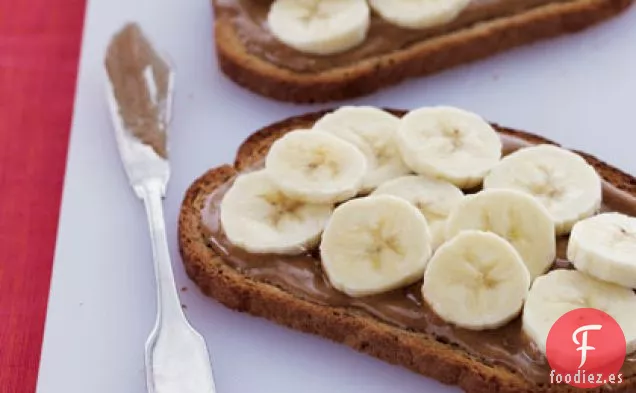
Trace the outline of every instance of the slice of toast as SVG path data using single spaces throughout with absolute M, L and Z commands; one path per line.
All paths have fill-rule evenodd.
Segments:
M 564 393 L 585 391 L 564 385 L 540 385 L 530 382 L 521 375 L 502 365 L 492 364 L 432 335 L 407 330 L 384 322 L 358 310 L 347 308 L 326 306 L 297 297 L 284 288 L 253 279 L 230 266 L 209 247 L 201 221 L 201 213 L 208 195 L 243 170 L 247 170 L 262 161 L 274 141 L 291 130 L 311 127 L 316 120 L 329 111 L 322 111 L 284 120 L 255 132 L 239 147 L 234 164 L 221 166 L 210 170 L 194 181 L 185 194 L 178 221 L 178 238 L 180 251 L 187 274 L 204 293 L 231 309 L 267 319 L 296 330 L 317 335 L 343 344 L 392 364 L 396 364 L 446 384 L 457 385 L 468 393 L 518 393 L 523 392 Z M 636 196 L 636 179 L 587 154 L 578 152 L 594 166 L 603 179 L 626 193 Z M 520 138 L 532 144 L 553 142 L 532 134 L 494 125 L 498 132 Z M 625 377 L 622 384 L 612 386 L 611 392 L 636 392 L 636 374 Z M 606 392 L 605 388 L 596 388 L 586 392 Z M 388 110 L 400 117 L 405 111 Z
M 536 41 L 578 31 L 616 15 L 632 4 L 634 0 L 580 0 L 554 1 L 506 16 L 492 19 L 419 40 L 387 53 L 377 54 L 349 64 L 342 64 L 312 72 L 300 72 L 269 61 L 265 55 L 257 56 L 245 43 L 231 13 L 223 11 L 223 5 L 236 0 L 212 0 L 215 20 L 214 33 L 219 65 L 223 73 L 236 83 L 261 95 L 278 100 L 300 103 L 337 101 L 366 95 L 385 87 L 399 83 L 409 78 L 426 75 L 493 55 L 499 52 Z M 269 2 L 269 0 L 244 0 L 256 2 Z M 304 56 L 301 52 L 296 56 Z

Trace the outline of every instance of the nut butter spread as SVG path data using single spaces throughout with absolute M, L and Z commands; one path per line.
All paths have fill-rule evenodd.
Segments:
M 456 19 L 446 25 L 423 29 L 406 29 L 389 23 L 373 12 L 367 36 L 362 44 L 344 53 L 326 56 L 309 55 L 293 49 L 283 44 L 273 36 L 267 25 L 267 16 L 272 0 L 214 0 L 218 17 L 230 19 L 234 24 L 239 37 L 250 53 L 277 66 L 297 72 L 310 73 L 352 64 L 371 57 L 390 53 L 407 47 L 423 40 L 475 26 L 480 23 L 518 14 L 530 9 L 554 3 L 567 2 L 573 0 L 472 0 Z M 509 34 L 516 34 L 513 30 Z
M 332 287 L 321 268 L 319 252 L 315 250 L 306 254 L 295 256 L 250 254 L 232 245 L 224 234 L 221 227 L 219 209 L 222 198 L 233 182 L 229 180 L 225 185 L 216 189 L 212 194 L 205 196 L 205 205 L 201 215 L 203 232 L 207 245 L 230 266 L 254 279 L 271 284 L 308 301 L 335 307 L 349 307 L 391 325 L 413 331 L 427 333 L 434 336 L 441 342 L 459 347 L 487 364 L 503 366 L 535 383 L 549 383 L 550 368 L 543 356 L 536 351 L 532 343 L 522 334 L 520 317 L 500 328 L 492 330 L 474 331 L 457 328 L 443 321 L 422 301 L 421 282 L 407 287 L 382 294 L 360 298 L 346 296 Z M 636 198 L 621 191 L 608 183 L 603 183 L 603 210 L 621 212 L 636 217 Z M 568 237 L 561 237 L 557 243 L 557 259 L 551 269 L 572 268 L 565 258 Z M 521 147 L 528 146 L 528 142 L 502 134 L 504 156 Z M 636 374 L 636 354 L 631 354 L 626 359 L 622 372 L 625 378 Z
M 159 56 L 136 24 L 128 24 L 113 37 L 108 47 L 105 60 L 105 64 L 124 128 L 144 143 L 151 146 L 160 157 L 167 158 L 166 130 L 166 101 L 168 97 L 170 86 L 170 68 Z

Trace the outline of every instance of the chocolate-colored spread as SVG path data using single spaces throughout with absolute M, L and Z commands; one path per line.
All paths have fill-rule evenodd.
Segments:
M 321 269 L 320 257 L 317 250 L 298 256 L 251 254 L 231 244 L 221 229 L 219 210 L 222 198 L 233 182 L 229 181 L 206 197 L 205 207 L 202 211 L 202 233 L 207 243 L 228 265 L 253 278 L 276 286 L 308 301 L 330 306 L 354 308 L 383 322 L 405 329 L 434 335 L 439 341 L 460 347 L 470 354 L 491 365 L 501 365 L 535 383 L 549 383 L 550 368 L 545 359 L 535 348 L 533 343 L 522 334 L 520 317 L 498 329 L 482 331 L 473 331 L 457 328 L 443 321 L 422 301 L 421 282 L 401 289 L 378 295 L 361 298 L 352 298 L 334 289 Z M 636 217 L 636 198 L 607 183 L 603 184 L 603 211 L 619 211 Z M 552 269 L 572 268 L 566 259 L 567 237 L 561 237 L 557 243 L 557 257 Z M 504 155 L 530 144 L 526 141 L 508 136 L 502 136 Z M 622 372 L 625 378 L 636 374 L 636 353 L 626 357 Z
M 123 27 L 112 39 L 108 47 L 105 60 L 105 65 L 113 92 L 125 130 L 152 148 L 161 158 L 167 158 L 166 128 L 166 101 L 168 97 L 170 86 L 170 67 L 154 50 L 150 43 L 143 34 L 138 25 L 130 23 Z
M 325 56 L 320 56 L 303 53 L 285 45 L 273 36 L 267 25 L 267 16 L 272 0 L 216 0 L 216 11 L 224 18 L 230 18 L 234 23 L 239 36 L 247 50 L 252 54 L 280 67 L 303 73 L 312 73 L 340 66 L 346 66 L 373 56 L 387 54 L 397 50 L 403 49 L 423 40 L 474 26 L 480 23 L 518 14 L 527 10 L 553 3 L 565 2 L 573 0 L 473 0 L 460 14 L 457 18 L 448 24 L 432 28 L 420 29 L 405 29 L 384 20 L 377 13 L 372 13 L 371 21 L 367 36 L 363 43 L 343 53 Z

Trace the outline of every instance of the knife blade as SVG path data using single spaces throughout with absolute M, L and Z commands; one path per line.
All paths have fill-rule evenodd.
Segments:
M 174 72 L 168 63 L 156 53 L 138 25 L 130 23 L 124 26 L 112 39 L 108 47 L 104 64 L 108 77 L 107 91 L 118 148 L 126 172 L 133 188 L 138 195 L 141 184 L 151 179 L 167 185 L 170 175 L 170 169 L 168 159 L 168 125 L 171 117 L 174 82 Z

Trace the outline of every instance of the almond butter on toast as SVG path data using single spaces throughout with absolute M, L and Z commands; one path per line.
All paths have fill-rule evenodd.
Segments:
M 371 12 L 368 31 L 362 42 L 346 51 L 327 55 L 318 55 L 291 48 L 272 35 L 267 15 L 272 0 L 212 0 L 214 11 L 214 36 L 218 60 L 222 72 L 237 84 L 261 95 L 278 100 L 300 103 L 337 101 L 365 95 L 414 77 L 428 75 L 459 65 L 481 59 L 512 48 L 537 41 L 579 31 L 616 15 L 628 7 L 634 0 L 525 0 L 491 1 L 475 0 L 457 18 L 430 28 L 413 29 L 400 27 L 386 21 L 375 12 Z
M 240 146 L 234 163 L 212 169 L 194 181 L 185 194 L 179 218 L 178 231 L 180 251 L 188 275 L 204 293 L 231 309 L 267 319 L 284 326 L 332 340 L 392 364 L 398 365 L 446 384 L 456 385 L 469 393 L 498 392 L 502 393 L 533 392 L 555 393 L 584 391 L 565 385 L 546 382 L 550 370 L 544 358 L 532 352 L 516 351 L 515 347 L 526 345 L 520 333 L 521 325 L 519 318 L 493 331 L 468 332 L 460 329 L 448 330 L 448 325 L 441 321 L 420 300 L 419 284 L 396 290 L 386 296 L 352 299 L 335 291 L 319 265 L 320 257 L 313 251 L 299 259 L 276 259 L 266 255 L 251 254 L 234 248 L 223 255 L 222 251 L 227 243 L 220 245 L 211 240 L 204 217 L 212 194 L 224 194 L 237 174 L 260 168 L 273 143 L 291 131 L 310 128 L 329 111 L 324 111 L 286 119 L 255 132 Z M 636 179 L 588 154 L 577 152 L 593 167 L 603 180 L 603 211 L 620 210 L 632 215 L 636 214 Z M 530 133 L 492 125 L 504 141 L 504 155 L 523 147 L 556 143 Z M 622 384 L 588 390 L 594 392 L 631 392 L 636 390 L 636 369 L 633 362 L 625 362 Z M 383 301 L 394 307 L 404 307 L 408 299 L 408 314 L 421 310 L 427 322 L 420 324 L 419 318 L 404 318 L 383 307 Z M 560 237 L 555 267 L 563 267 L 566 239 Z M 512 351 L 510 356 L 501 356 L 487 349 L 493 343 L 505 352 Z M 386 110 L 401 118 L 406 111 Z

